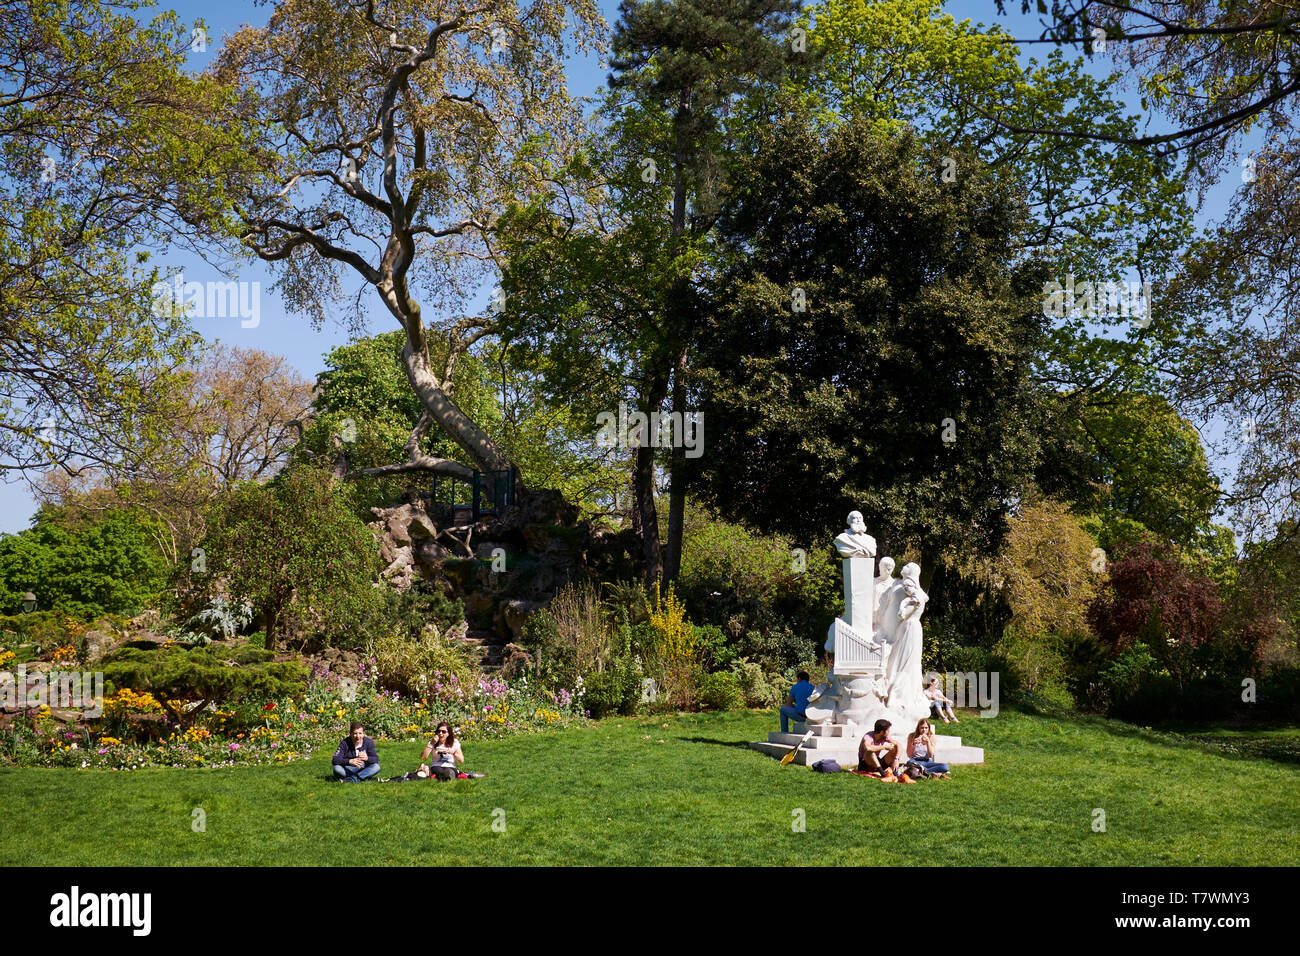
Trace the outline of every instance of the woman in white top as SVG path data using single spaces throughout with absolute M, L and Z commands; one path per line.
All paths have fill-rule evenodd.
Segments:
M 935 761 L 936 751 L 935 737 L 928 719 L 923 718 L 918 723 L 914 732 L 907 737 L 907 761 L 916 763 L 930 773 L 941 776 L 947 776 L 950 770 L 949 765 Z
M 457 764 L 464 764 L 464 756 L 459 742 L 449 724 L 445 721 L 438 724 L 433 739 L 428 742 L 421 756 L 421 770 L 440 780 L 456 779 L 457 774 Z M 431 764 L 425 763 L 432 753 L 435 758 Z

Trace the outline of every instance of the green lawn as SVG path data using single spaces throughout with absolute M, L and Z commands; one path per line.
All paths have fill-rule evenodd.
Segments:
M 465 745 L 470 765 L 488 778 L 437 785 L 426 783 L 343 785 L 326 780 L 328 757 L 282 767 L 147 771 L 0 770 L 0 865 L 670 864 L 800 864 L 1293 865 L 1300 862 L 1300 768 L 1292 763 L 1207 751 L 1196 745 L 1110 721 L 1058 719 L 1004 711 L 995 720 L 965 719 L 955 730 L 986 751 L 986 766 L 957 768 L 952 780 L 893 786 L 849 774 L 821 775 L 762 756 L 744 745 L 774 727 L 774 716 L 757 712 L 606 720 L 596 727 Z M 383 777 L 414 767 L 421 744 L 380 742 Z M 206 833 L 192 832 L 192 809 L 206 811 Z M 1093 832 L 1095 808 L 1106 811 L 1106 832 Z M 806 833 L 792 829 L 796 809 L 804 811 Z

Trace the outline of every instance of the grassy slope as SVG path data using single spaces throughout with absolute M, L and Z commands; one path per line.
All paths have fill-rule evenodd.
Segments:
M 325 780 L 328 757 L 282 767 L 194 771 L 0 770 L 0 865 L 658 864 L 829 864 L 1290 865 L 1300 862 L 1300 766 L 1255 758 L 1232 758 L 1152 737 L 1126 725 L 1102 720 L 1070 721 L 1004 711 L 996 720 L 965 719 L 957 729 L 968 743 L 986 747 L 986 766 L 957 768 L 953 780 L 894 787 L 849 774 L 823 775 L 780 764 L 745 748 L 774 725 L 771 714 L 741 713 L 683 716 L 667 720 L 613 719 L 594 728 L 466 745 L 470 766 L 489 773 L 486 779 L 438 785 L 424 783 L 341 785 Z M 386 777 L 414 766 L 420 744 L 386 742 L 379 749 Z M 206 810 L 207 832 L 191 832 L 193 807 Z M 1106 811 L 1107 832 L 1093 832 L 1094 807 Z M 806 813 L 806 833 L 792 832 L 795 808 Z M 504 809 L 505 832 L 492 832 L 494 809 Z

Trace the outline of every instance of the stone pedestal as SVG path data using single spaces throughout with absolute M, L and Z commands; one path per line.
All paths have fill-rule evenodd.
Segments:
M 874 628 L 873 616 L 874 602 L 874 588 L 873 559 L 859 556 L 855 556 L 842 559 L 843 587 L 845 611 L 841 618 L 856 631 L 867 636 L 872 635 Z

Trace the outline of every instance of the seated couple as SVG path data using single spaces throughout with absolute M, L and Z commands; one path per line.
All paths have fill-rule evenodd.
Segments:
M 939 776 L 948 776 L 949 768 L 947 764 L 936 762 L 936 742 L 928 719 L 919 720 L 915 731 L 908 735 L 905 758 L 899 744 L 889 736 L 890 722 L 884 719 L 876 720 L 873 731 L 864 735 L 859 746 L 859 771 L 878 776 L 885 782 L 916 783 L 914 779 L 899 767 L 900 759 L 904 765 L 915 764 L 927 773 Z
M 374 740 L 365 735 L 363 723 L 351 722 L 349 736 L 342 741 L 333 758 L 333 772 L 337 779 L 349 782 L 359 782 L 378 775 L 380 769 Z M 449 723 L 439 722 L 433 739 L 428 742 L 421 756 L 421 764 L 418 772 L 407 776 L 430 777 L 440 780 L 457 779 L 458 765 L 464 762 L 463 751 Z M 435 756 L 432 764 L 426 763 L 431 754 Z

